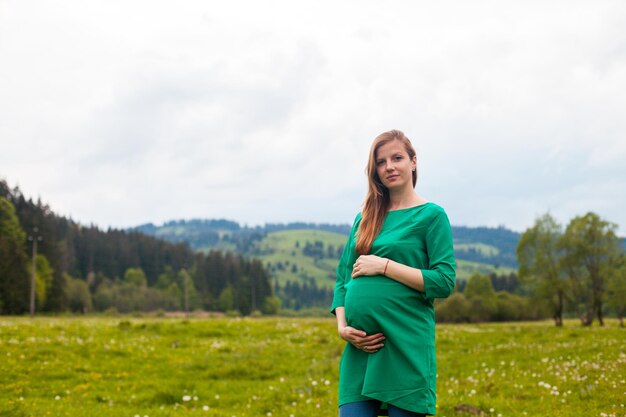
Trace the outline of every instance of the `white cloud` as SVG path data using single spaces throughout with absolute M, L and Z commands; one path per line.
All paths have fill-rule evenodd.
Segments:
M 404 130 L 417 147 L 420 167 L 419 192 L 448 208 L 453 224 L 504 225 L 520 230 L 530 225 L 535 216 L 550 209 L 562 222 L 593 209 L 625 230 L 626 142 L 622 139 L 626 130 L 626 8 L 622 2 L 474 2 L 448 1 L 433 3 L 398 2 L 384 7 L 374 1 L 340 2 L 237 1 L 218 5 L 202 2 L 136 2 L 5 2 L 0 17 L 0 98 L 1 176 L 22 186 L 27 194 L 39 195 L 56 210 L 83 222 L 120 226 L 185 217 L 225 217 L 248 223 L 284 221 L 350 222 L 366 191 L 364 168 L 371 139 L 390 127 Z

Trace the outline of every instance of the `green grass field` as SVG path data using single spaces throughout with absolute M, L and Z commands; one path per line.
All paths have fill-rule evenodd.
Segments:
M 338 365 L 343 344 L 337 335 L 333 319 L 249 318 L 192 318 L 188 319 L 154 318 L 20 318 L 0 317 L 0 416 L 141 416 L 336 416 Z M 581 328 L 576 321 L 567 321 L 565 328 L 555 328 L 550 322 L 470 325 L 439 325 L 437 336 L 438 362 L 438 416 L 472 416 L 480 409 L 488 416 L 626 416 L 626 330 L 618 328 L 616 320 L 608 320 L 606 327 Z

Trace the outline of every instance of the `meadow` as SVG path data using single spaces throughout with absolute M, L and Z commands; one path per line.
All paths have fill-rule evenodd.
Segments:
M 126 417 L 189 416 L 336 416 L 338 365 L 343 346 L 332 319 L 286 318 L 187 318 L 127 317 L 0 317 L 0 416 L 122 416 Z M 438 416 L 626 416 L 626 329 L 619 328 L 616 320 L 608 320 L 605 327 L 582 328 L 576 321 L 567 321 L 564 328 L 556 328 L 549 322 L 458 325 L 438 325 L 437 336 L 438 362 Z

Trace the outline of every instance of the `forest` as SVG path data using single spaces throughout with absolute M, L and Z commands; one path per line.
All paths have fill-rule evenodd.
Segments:
M 190 311 L 198 309 L 249 314 L 255 311 L 275 314 L 280 303 L 273 294 L 269 274 L 259 261 L 229 252 L 211 251 L 203 254 L 192 250 L 187 243 L 172 243 L 141 233 L 114 229 L 102 230 L 95 225 L 83 226 L 67 218 L 55 215 L 48 205 L 25 197 L 18 188 L 10 188 L 5 181 L 0 181 L 0 314 L 23 314 L 31 309 L 30 295 L 33 264 L 36 272 L 35 305 L 38 312 L 65 312 L 116 311 L 120 312 L 166 310 L 183 310 Z M 31 249 L 36 246 L 38 250 L 33 263 Z
M 273 224 L 262 227 L 241 227 L 238 223 L 226 220 L 171 221 L 160 227 L 148 224 L 131 230 L 101 229 L 94 225 L 85 226 L 54 213 L 48 205 L 25 197 L 17 187 L 11 189 L 5 181 L 0 181 L 0 314 L 23 314 L 34 308 L 39 313 L 80 312 L 218 311 L 233 315 L 272 314 L 315 308 L 318 314 L 325 314 L 332 297 L 333 269 L 330 265 L 340 256 L 343 246 L 317 240 L 296 241 L 291 248 L 292 261 L 264 262 L 256 257 L 271 254 L 277 249 L 259 247 L 259 242 L 271 232 L 289 230 L 297 232 L 303 227 L 337 233 L 344 232 L 347 225 Z M 548 214 L 537 219 L 534 225 L 520 234 L 504 229 L 452 227 L 457 259 L 515 266 L 515 273 L 476 273 L 466 280 L 459 279 L 454 293 L 448 299 L 435 301 L 437 320 L 443 322 L 469 322 L 531 320 L 552 317 L 557 326 L 562 325 L 564 317 L 576 317 L 585 325 L 591 325 L 596 318 L 602 326 L 605 314 L 616 316 L 623 325 L 626 300 L 626 258 L 623 240 L 616 235 L 617 225 L 601 218 L 595 212 L 573 218 L 565 228 Z M 311 275 L 301 268 L 306 259 L 323 268 L 321 279 Z M 279 282 L 276 276 L 287 271 L 300 279 Z M 185 239 L 173 239 L 174 230 L 186 227 Z M 215 244 L 200 251 L 193 245 Z M 478 245 L 475 240 L 477 232 L 482 237 Z M 36 282 L 31 285 L 34 269 Z M 494 253 L 485 253 L 485 246 Z

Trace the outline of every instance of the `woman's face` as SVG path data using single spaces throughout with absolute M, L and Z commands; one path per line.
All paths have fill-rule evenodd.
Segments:
M 416 166 L 416 157 L 411 158 L 407 152 L 403 143 L 398 140 L 393 140 L 378 148 L 375 156 L 376 171 L 383 185 L 390 190 L 395 189 L 400 189 L 408 186 L 413 188 L 412 177 L 412 173 Z

